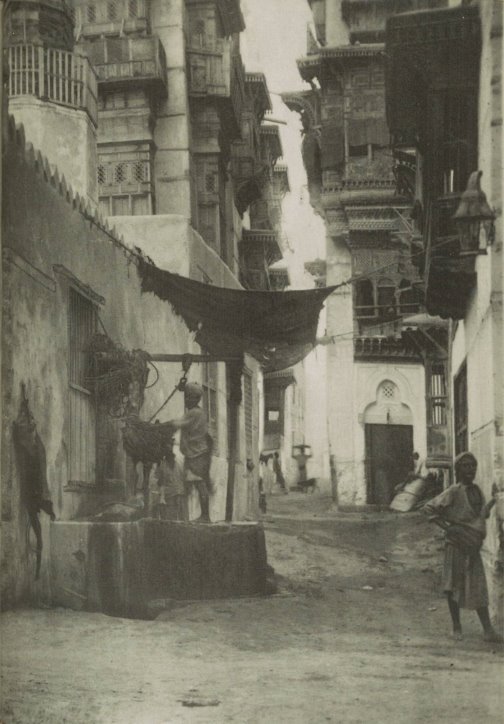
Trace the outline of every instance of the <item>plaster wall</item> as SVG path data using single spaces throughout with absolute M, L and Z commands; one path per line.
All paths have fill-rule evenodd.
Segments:
M 96 129 L 85 111 L 71 109 L 48 101 L 42 101 L 32 96 L 20 96 L 9 99 L 9 113 L 14 116 L 17 124 L 23 125 L 27 141 L 55 164 L 61 179 L 62 175 L 76 192 L 94 207 L 97 205 L 97 160 Z
M 330 453 L 334 456 L 337 480 L 338 503 L 343 506 L 366 505 L 365 444 L 364 422 L 387 424 L 386 411 L 377 408 L 370 414 L 370 408 L 376 401 L 378 388 L 383 381 L 390 380 L 397 386 L 399 394 L 397 406 L 390 408 L 389 423 L 413 424 L 414 447 L 422 456 L 426 456 L 426 436 L 425 371 L 421 364 L 406 364 L 362 363 L 354 360 L 352 299 L 351 286 L 337 289 L 327 300 L 327 334 L 335 337 L 334 342 L 327 346 L 327 401 Z M 342 238 L 328 239 L 328 285 L 338 283 L 351 277 L 350 254 Z M 406 421 L 407 410 L 410 414 Z
M 305 386 L 304 391 L 304 436 L 306 443 L 312 446 L 313 457 L 308 460 L 307 467 L 307 473 L 309 478 L 313 477 L 317 479 L 319 488 L 323 493 L 330 493 L 329 452 L 328 435 L 327 354 L 327 347 L 319 345 L 303 361 Z
M 189 217 L 191 213 L 190 184 L 189 125 L 189 105 L 187 90 L 184 23 L 185 19 L 185 6 L 183 0 L 171 0 L 167 2 L 160 0 L 153 0 L 151 4 L 151 21 L 152 33 L 158 36 L 166 52 L 167 66 L 168 98 L 160 103 L 156 116 L 154 139 L 157 148 L 154 163 L 154 176 L 156 196 L 156 212 L 160 214 L 182 214 Z
M 342 0 L 326 0 L 326 42 L 328 47 L 343 45 L 349 44 L 349 33 L 348 28 L 342 19 L 341 10 Z
M 483 172 L 482 187 L 496 213 L 494 244 L 486 249 L 488 254 L 477 258 L 477 284 L 471 296 L 464 320 L 458 324 L 452 347 L 452 373 L 454 377 L 463 362 L 467 362 L 468 414 L 468 445 L 478 459 L 477 481 L 488 500 L 494 482 L 504 492 L 504 374 L 502 362 L 504 358 L 504 323 L 502 310 L 504 278 L 504 267 L 502 213 L 502 171 L 503 145 L 502 122 L 503 108 L 502 85 L 502 33 L 504 6 L 497 0 L 479 3 L 483 41 L 480 76 L 479 117 L 479 151 L 478 166 Z M 502 621 L 504 614 L 503 544 L 504 536 L 504 521 L 499 519 L 495 508 L 487 524 L 488 531 L 483 550 L 483 555 L 490 591 L 490 602 L 493 615 Z
M 151 294 L 142 294 L 133 256 L 114 236 L 99 226 L 95 220 L 78 208 L 59 186 L 46 167 L 40 167 L 10 138 L 3 168 L 9 183 L 4 185 L 3 243 L 3 341 L 2 376 L 3 404 L 2 510 L 2 557 L 3 605 L 8 606 L 17 600 L 42 595 L 48 586 L 48 546 L 44 549 L 41 579 L 37 584 L 33 579 L 34 565 L 33 542 L 28 539 L 26 513 L 20 502 L 18 471 L 12 443 L 12 423 L 18 413 L 21 382 L 25 382 L 30 405 L 46 450 L 49 487 L 58 519 L 68 520 L 91 514 L 107 500 L 117 499 L 118 490 L 125 496 L 134 490 L 135 472 L 121 451 L 116 471 L 119 486 L 73 487 L 68 484 L 69 417 L 68 390 L 68 288 L 72 286 L 98 303 L 100 318 L 109 336 L 127 349 L 141 348 L 150 352 L 199 352 L 182 320 L 175 316 L 170 306 Z M 211 501 L 211 515 L 214 520 L 224 520 L 227 477 L 224 376 L 221 369 L 219 387 L 219 456 L 214 462 L 212 473 L 217 490 Z M 178 365 L 159 365 L 160 380 L 146 395 L 141 418 L 148 419 L 170 393 L 182 373 Z M 241 410 L 240 439 L 235 490 L 235 517 L 249 516 L 254 493 L 249 491 L 250 482 L 245 473 L 243 409 Z M 159 417 L 161 421 L 182 414 L 182 396 L 177 395 Z M 173 255 L 174 267 L 181 269 L 185 266 L 178 257 L 186 254 L 187 246 L 181 244 Z M 44 541 L 48 542 L 48 518 L 41 513 Z M 195 365 L 190 378 L 197 379 L 201 372 Z M 194 518 L 198 512 L 194 501 L 190 511 Z M 220 283 L 227 272 L 216 275 L 216 283 Z M 247 361 L 255 372 L 254 361 Z

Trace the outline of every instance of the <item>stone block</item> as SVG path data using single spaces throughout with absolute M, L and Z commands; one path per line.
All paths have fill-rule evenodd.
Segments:
M 196 600 L 264 594 L 267 590 L 267 564 L 264 531 L 258 523 L 213 524 L 209 525 L 149 519 L 121 523 L 76 521 L 52 523 L 51 527 L 50 548 L 51 604 L 79 610 L 98 611 L 114 616 L 148 618 L 148 603 L 155 599 Z
M 267 564 L 264 531 L 258 523 L 242 523 L 205 525 L 177 522 L 146 520 L 144 524 L 144 542 L 146 571 L 152 598 L 169 598 L 181 600 L 197 600 L 252 595 L 265 593 Z

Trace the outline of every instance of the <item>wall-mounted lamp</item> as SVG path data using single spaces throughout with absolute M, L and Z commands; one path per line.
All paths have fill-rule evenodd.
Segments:
M 480 183 L 482 171 L 476 171 L 470 174 L 466 190 L 462 194 L 458 208 L 453 217 L 457 225 L 461 249 L 461 253 L 485 253 L 486 246 L 490 245 L 494 242 L 495 230 L 494 224 L 495 215 L 488 203 L 485 193 L 481 190 Z M 480 239 L 482 227 L 485 232 L 486 244 L 481 246 Z

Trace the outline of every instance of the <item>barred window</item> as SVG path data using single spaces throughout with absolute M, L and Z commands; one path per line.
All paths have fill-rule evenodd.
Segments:
M 107 7 L 107 16 L 109 20 L 115 20 L 117 17 L 117 7 L 116 3 L 112 0 L 108 2 Z
M 396 397 L 396 393 L 397 387 L 392 381 L 386 380 L 380 386 L 380 397 L 385 400 L 391 400 Z
M 146 180 L 146 167 L 143 161 L 139 161 L 134 163 L 132 168 L 133 174 L 133 180 L 139 182 Z
M 114 175 L 116 183 L 121 183 L 125 181 L 126 175 L 126 167 L 124 163 L 118 163 L 115 168 L 115 172 Z
M 94 399 L 87 387 L 86 377 L 88 360 L 86 350 L 86 346 L 97 328 L 97 308 L 89 299 L 70 286 L 69 293 L 69 383 L 70 388 L 69 451 L 69 481 L 89 484 L 95 482 L 96 452 L 96 419 Z
M 207 173 L 205 177 L 205 188 L 208 193 L 215 193 L 216 189 L 216 178 L 215 174 L 211 173 Z

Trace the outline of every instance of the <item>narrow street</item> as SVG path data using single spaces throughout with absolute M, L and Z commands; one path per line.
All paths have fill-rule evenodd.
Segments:
M 455 643 L 449 636 L 448 616 L 438 586 L 442 542 L 437 532 L 419 514 L 365 513 L 338 513 L 331 510 L 331 501 L 323 496 L 294 494 L 270 498 L 265 522 L 269 560 L 278 575 L 279 593 L 269 598 L 195 603 L 173 608 L 152 621 L 135 621 L 61 610 L 11 611 L 2 615 L 2 723 L 121 723 L 142 724 L 235 722 L 239 723 L 322 722 L 501 722 L 504 703 L 502 672 L 504 650 L 482 641 L 476 616 L 464 611 L 464 641 Z

